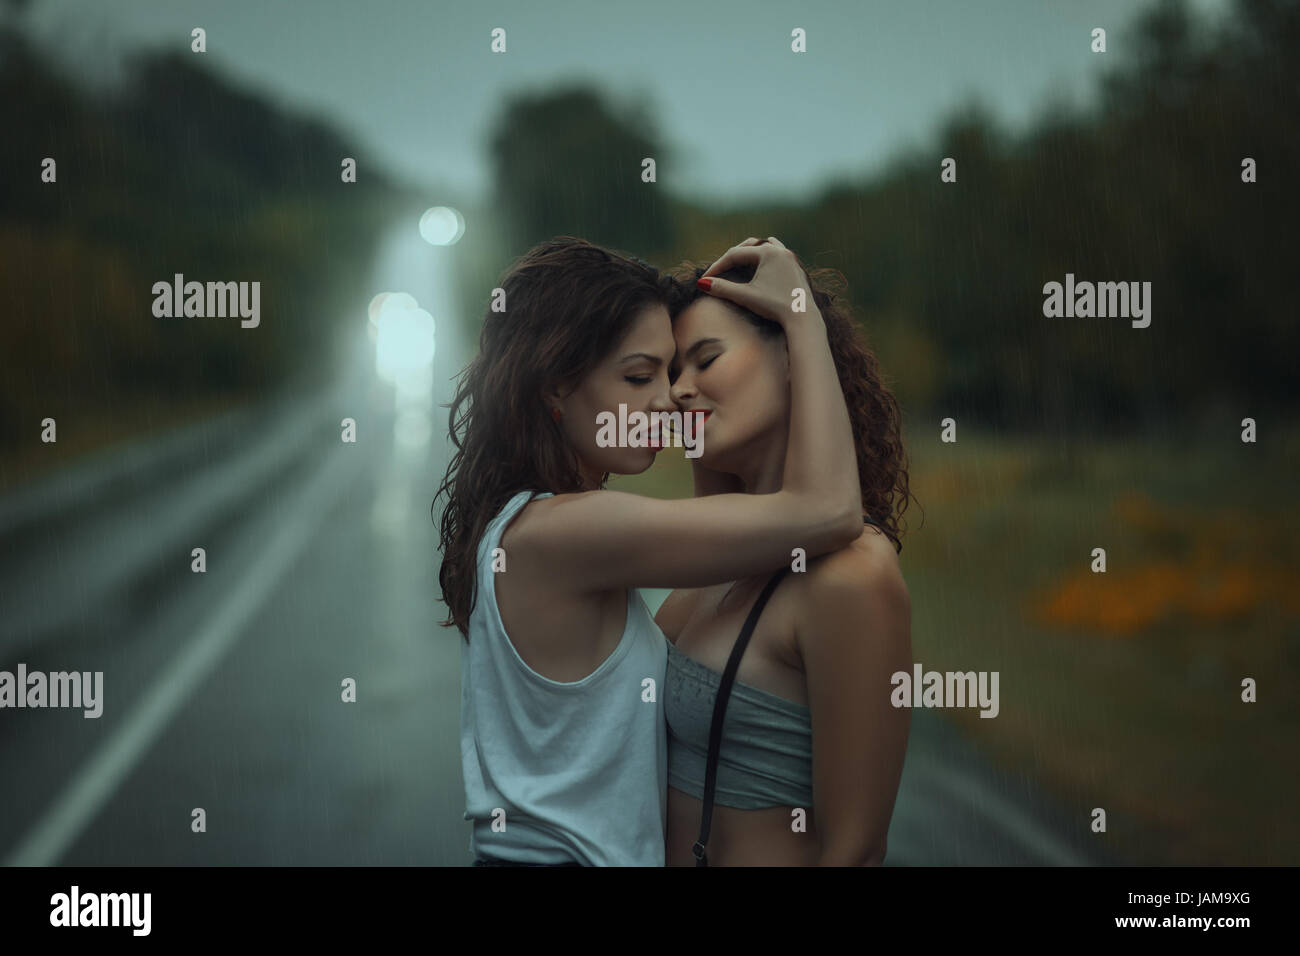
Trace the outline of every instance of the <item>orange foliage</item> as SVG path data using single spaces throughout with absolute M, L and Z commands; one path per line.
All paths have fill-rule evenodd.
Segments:
M 1041 622 L 1054 626 L 1087 628 L 1118 635 L 1128 635 L 1182 614 L 1203 622 L 1216 623 L 1247 617 L 1263 600 L 1275 598 L 1294 614 L 1300 611 L 1292 591 L 1282 587 L 1285 576 L 1272 568 L 1260 566 L 1216 566 L 1199 563 L 1157 562 L 1122 572 L 1092 573 L 1089 569 L 1074 573 L 1037 602 L 1034 609 Z
M 1124 637 L 1180 616 L 1211 625 L 1248 618 L 1262 603 L 1272 601 L 1293 617 L 1300 616 L 1300 590 L 1293 570 L 1257 554 L 1247 560 L 1224 558 L 1224 554 L 1250 552 L 1231 539 L 1252 535 L 1234 518 L 1199 516 L 1192 521 L 1158 508 L 1145 496 L 1130 493 L 1114 503 L 1115 514 L 1144 537 L 1154 538 L 1180 528 L 1198 534 L 1183 556 L 1150 561 L 1139 566 L 1096 573 L 1086 566 L 1047 589 L 1046 593 L 1031 601 L 1031 611 L 1040 622 L 1050 626 L 1087 629 Z

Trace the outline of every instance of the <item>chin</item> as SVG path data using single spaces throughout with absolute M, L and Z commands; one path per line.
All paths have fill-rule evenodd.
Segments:
M 628 449 L 626 454 L 622 456 L 616 461 L 608 462 L 604 469 L 612 474 L 629 475 L 639 474 L 649 469 L 655 460 L 655 453 L 647 449 Z

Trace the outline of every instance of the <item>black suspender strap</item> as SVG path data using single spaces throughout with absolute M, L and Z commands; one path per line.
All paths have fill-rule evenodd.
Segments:
M 709 834 L 723 724 L 731 687 L 741 658 L 762 611 L 771 595 L 789 569 L 781 568 L 767 583 L 754 604 L 734 645 L 723 673 L 716 698 L 712 720 L 704 789 L 700 835 L 692 850 L 699 866 L 708 866 L 706 848 Z

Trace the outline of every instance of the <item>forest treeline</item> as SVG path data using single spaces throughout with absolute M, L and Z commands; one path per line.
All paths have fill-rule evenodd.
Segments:
M 1111 63 L 1093 108 L 1048 110 L 1025 132 L 1012 136 L 977 102 L 947 118 L 928 146 L 898 155 L 883 173 L 830 184 L 812 203 L 751 202 L 740 208 L 714 209 L 674 192 L 676 143 L 656 125 L 650 103 L 626 107 L 583 85 L 523 93 L 503 103 L 484 146 L 494 185 L 490 202 L 471 213 L 470 228 L 500 243 L 489 267 L 466 265 L 464 321 L 476 325 L 500 269 L 540 238 L 573 233 L 671 267 L 685 258 L 706 262 L 747 234 L 778 235 L 813 265 L 839 268 L 861 321 L 909 415 L 948 416 L 1001 428 L 1129 427 L 1262 417 L 1296 407 L 1290 367 L 1298 347 L 1293 267 L 1300 137 L 1300 4 L 1286 0 L 1237 0 L 1218 27 L 1202 22 L 1184 0 L 1160 0 L 1105 55 Z M 245 393 L 328 368 L 342 302 L 361 308 L 376 240 L 415 201 L 409 189 L 385 180 L 372 159 L 322 121 L 295 117 L 205 67 L 188 52 L 135 54 L 124 88 L 103 92 L 73 83 L 16 29 L 0 26 L 0 100 L 6 104 L 0 155 L 0 299 L 5 307 L 0 365 L 0 453 L 33 440 L 33 422 L 134 396 Z M 224 320 L 166 321 L 152 316 L 152 285 L 179 272 L 199 281 L 261 280 L 262 324 L 254 331 Z M 1081 281 L 1151 282 L 1150 326 L 1136 329 L 1123 318 L 1047 318 L 1042 287 L 1069 275 Z M 359 183 L 340 184 L 340 158 L 358 158 Z M 58 161 L 58 186 L 39 182 L 43 157 Z M 643 157 L 656 157 L 658 183 L 642 182 Z M 956 182 L 940 179 L 946 158 L 955 160 Z M 1256 182 L 1243 182 L 1243 160 L 1256 164 Z
M 340 313 L 339 303 L 360 302 L 378 236 L 409 196 L 382 175 L 366 152 L 318 120 L 291 116 L 210 69 L 190 52 L 142 52 L 131 57 L 122 89 L 94 90 L 71 78 L 17 28 L 0 27 L 0 102 L 5 103 L 0 152 L 0 301 L 4 303 L 3 348 L 0 352 L 0 455 L 38 439 L 40 420 L 144 401 L 253 393 L 332 371 L 340 324 L 357 318 Z M 260 281 L 262 321 L 256 329 L 242 329 L 237 319 L 161 319 L 153 316 L 153 283 L 171 281 L 177 272 L 199 282 Z M 341 183 L 341 158 L 356 157 L 359 171 L 356 184 Z M 57 183 L 41 182 L 45 158 L 56 162 Z
M 673 147 L 639 107 L 621 111 L 594 90 L 578 87 L 520 96 L 502 111 L 490 149 L 499 203 L 517 250 L 555 233 L 575 233 L 669 266 L 686 256 L 705 262 L 747 235 L 778 235 L 810 265 L 839 268 L 865 328 L 909 414 L 947 416 L 1007 428 L 1119 430 L 1259 418 L 1296 406 L 1291 366 L 1298 349 L 1293 230 L 1298 215 L 1295 172 L 1300 164 L 1300 4 L 1290 0 L 1237 0 L 1220 25 L 1203 22 L 1184 0 L 1160 0 L 1102 54 L 1111 63 L 1091 109 L 1048 108 L 1027 132 L 1010 136 L 978 101 L 948 117 L 928 147 L 897 156 L 883 174 L 828 186 L 816 201 L 794 205 L 758 202 L 719 212 L 673 194 Z M 1122 318 L 1047 318 L 1043 285 L 1067 277 L 1093 282 L 1151 282 L 1151 325 L 1138 329 Z M 657 157 L 657 184 L 641 182 L 642 157 Z M 955 159 L 956 182 L 941 182 L 941 162 Z M 1244 160 L 1254 160 L 1256 182 L 1243 182 Z M 836 132 L 807 130 L 814 142 Z

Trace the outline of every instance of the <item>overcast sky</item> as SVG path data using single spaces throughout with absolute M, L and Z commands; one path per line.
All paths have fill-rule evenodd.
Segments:
M 1021 128 L 1052 96 L 1084 103 L 1109 58 L 1123 57 L 1134 12 L 1150 7 L 1150 0 L 798 0 L 650 0 L 638 3 L 591 0 L 363 0 L 32 0 L 25 23 L 106 82 L 122 49 L 169 44 L 188 51 L 193 26 L 206 28 L 210 65 L 284 103 L 323 116 L 362 140 L 396 172 L 416 183 L 442 183 L 481 197 L 490 184 L 484 142 L 506 94 L 587 78 L 613 95 L 648 97 L 665 140 L 677 148 L 678 162 L 658 172 L 679 194 L 725 202 L 759 194 L 800 199 L 831 178 L 872 172 L 901 147 L 923 144 L 949 110 L 978 93 L 1011 129 Z M 1107 28 L 1109 54 L 1090 53 L 1090 30 Z M 493 27 L 507 30 L 507 53 L 494 55 L 488 48 Z M 791 53 L 791 29 L 806 30 L 808 53 Z M 1194 0 L 1196 8 L 1219 13 L 1228 0 Z

